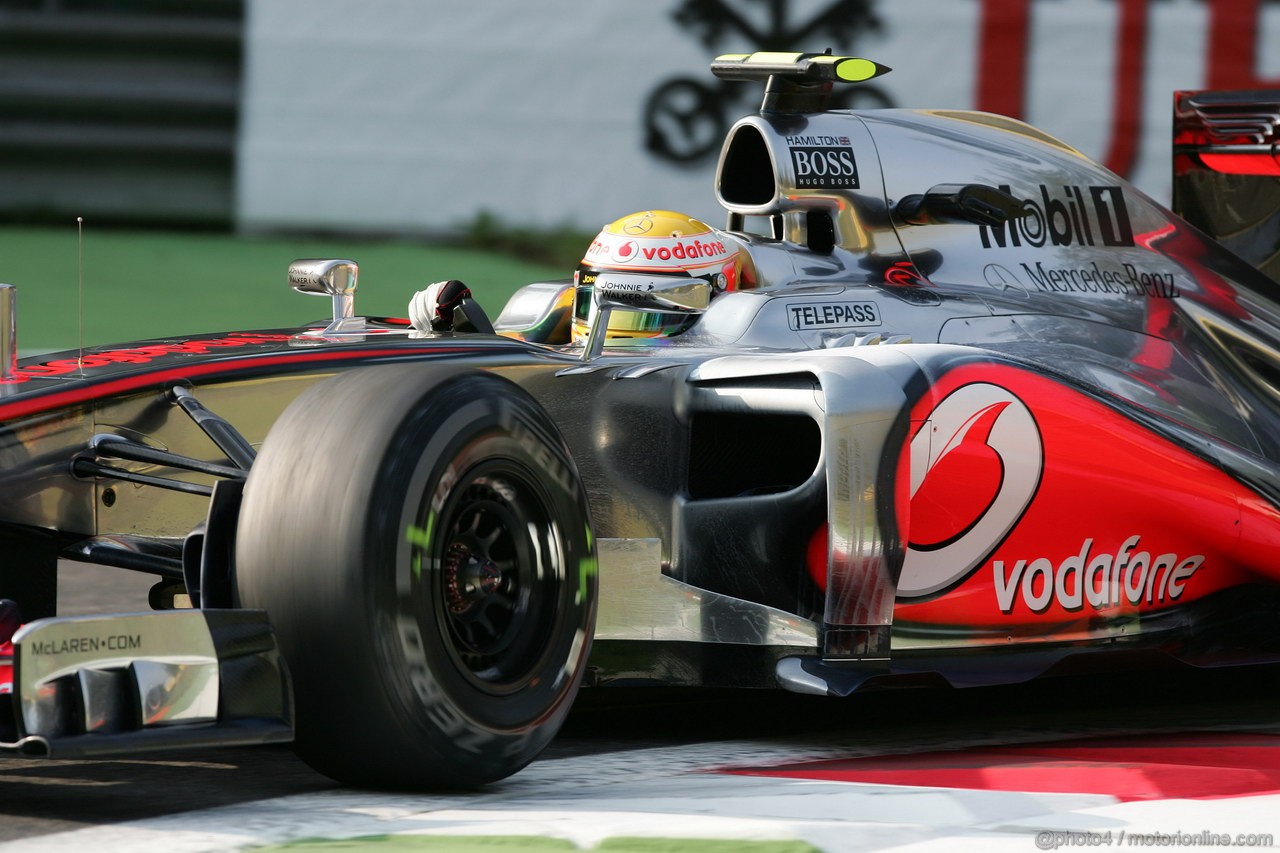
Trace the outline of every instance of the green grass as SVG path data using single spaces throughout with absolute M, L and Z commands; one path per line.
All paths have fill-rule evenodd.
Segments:
M 434 281 L 455 277 L 467 282 L 492 318 L 518 287 L 535 279 L 567 277 L 572 269 L 522 261 L 488 252 L 450 248 L 409 242 L 331 239 L 252 238 L 218 234 L 90 230 L 84 232 L 83 344 L 88 346 L 149 338 L 223 331 L 289 327 L 330 316 L 330 300 L 296 293 L 286 284 L 286 268 L 293 259 L 308 257 L 348 258 L 360 264 L 360 288 L 356 295 L 357 314 L 404 317 L 411 293 Z M 75 348 L 80 335 L 77 239 L 74 227 L 64 229 L 0 227 L 0 280 L 18 287 L 18 341 L 21 352 Z

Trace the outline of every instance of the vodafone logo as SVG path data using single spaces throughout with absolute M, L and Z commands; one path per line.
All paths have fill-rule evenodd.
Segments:
M 732 258 L 732 254 L 723 241 L 714 239 L 702 239 L 702 236 L 661 238 L 643 237 L 632 239 L 602 233 L 595 238 L 585 254 L 585 259 L 617 266 L 633 265 L 647 269 L 672 269 L 684 271 L 697 267 L 703 267 Z
M 1009 390 L 989 383 L 973 383 L 954 390 L 933 409 L 927 421 L 911 441 L 911 507 L 907 552 L 898 589 L 899 598 L 927 596 L 947 588 L 971 574 L 1017 524 L 1037 490 L 1043 468 L 1043 443 L 1035 419 L 1025 404 Z
M 728 251 L 723 242 L 715 240 L 706 240 L 692 239 L 683 241 L 677 239 L 668 241 L 650 241 L 653 245 L 647 245 L 641 250 L 647 260 L 651 261 L 656 260 L 666 262 L 674 260 L 696 260 L 706 258 L 718 258 L 727 255 Z
M 635 260 L 638 254 L 638 244 L 633 240 L 626 240 L 615 245 L 612 250 L 611 256 L 614 261 L 620 263 L 627 263 Z
M 611 240 L 601 233 L 592 243 L 585 254 L 586 259 L 598 260 L 603 257 L 616 264 L 625 264 L 634 262 L 640 255 L 640 247 L 637 241 L 629 239 L 617 240 Z

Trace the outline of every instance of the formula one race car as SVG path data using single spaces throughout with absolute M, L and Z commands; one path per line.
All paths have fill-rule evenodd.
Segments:
M 294 740 L 308 763 L 342 781 L 377 786 L 470 786 L 505 777 L 532 760 L 558 729 L 581 683 L 766 687 L 839 697 L 880 685 L 1009 683 L 1068 668 L 1163 658 L 1207 666 L 1280 659 L 1280 302 L 1272 279 L 1067 145 L 1013 119 L 966 111 L 825 111 L 832 84 L 869 79 L 888 70 L 864 59 L 775 53 L 719 57 L 712 69 L 721 78 L 768 81 L 762 110 L 731 127 L 717 164 L 716 196 L 729 214 L 726 231 L 664 232 L 661 213 L 640 214 L 601 232 L 574 283 L 536 282 L 518 293 L 493 325 L 457 286 L 428 330 L 353 314 L 356 265 L 343 260 L 294 262 L 290 284 L 334 300 L 328 326 L 163 339 L 13 361 L 12 334 L 0 354 L 0 597 L 16 602 L 27 622 L 13 637 L 12 719 L 1 749 L 26 755 L 87 756 L 179 746 Z M 1250 122 L 1262 96 L 1180 98 L 1179 180 L 1210 213 L 1215 157 L 1269 153 L 1276 120 Z M 154 613 L 56 619 L 55 576 L 60 558 L 155 574 Z

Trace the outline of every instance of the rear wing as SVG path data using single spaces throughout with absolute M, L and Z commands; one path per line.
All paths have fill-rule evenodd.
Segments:
M 1173 133 L 1173 210 L 1273 279 L 1280 280 L 1280 90 L 1244 90 L 1240 91 L 1182 91 L 1175 94 Z

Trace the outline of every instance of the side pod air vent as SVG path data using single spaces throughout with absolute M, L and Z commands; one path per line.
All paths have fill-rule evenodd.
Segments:
M 758 129 L 750 125 L 743 125 L 735 131 L 726 149 L 717 182 L 718 193 L 722 202 L 732 205 L 756 206 L 769 204 L 775 196 L 774 169 L 766 143 Z
M 813 476 L 819 464 L 821 449 L 821 433 L 818 423 L 807 415 L 775 414 L 745 414 L 717 412 L 697 414 L 692 421 L 689 466 L 689 497 L 695 500 L 775 493 L 797 488 Z

